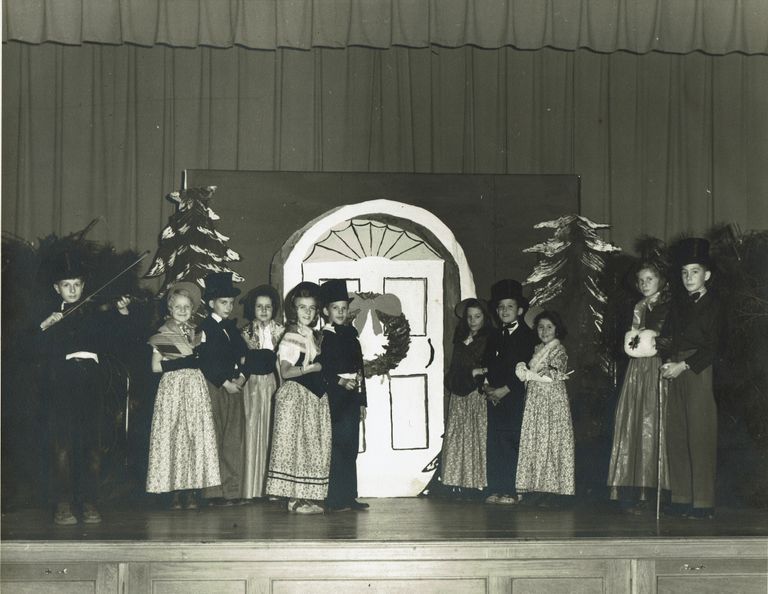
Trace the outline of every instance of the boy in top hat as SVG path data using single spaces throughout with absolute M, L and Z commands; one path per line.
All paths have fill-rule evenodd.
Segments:
M 105 354 L 112 351 L 112 346 L 126 342 L 114 340 L 115 335 L 129 336 L 131 329 L 128 319 L 129 297 L 120 298 L 115 309 L 103 312 L 90 301 L 82 299 L 86 284 L 84 266 L 71 254 L 64 253 L 52 264 L 50 277 L 58 302 L 56 309 L 39 324 L 39 349 L 46 377 L 52 458 L 49 487 L 56 504 L 54 522 L 59 525 L 74 525 L 79 519 L 74 515 L 73 504 L 78 500 L 82 505 L 82 522 L 90 524 L 101 523 L 101 515 L 97 508 L 102 454 L 101 432 L 108 380 L 100 365 Z
M 245 415 L 241 391 L 246 379 L 239 369 L 247 350 L 247 346 L 236 324 L 236 320 L 230 318 L 234 304 L 234 298 L 240 294 L 240 290 L 232 285 L 232 272 L 219 272 L 206 275 L 203 299 L 210 312 L 197 328 L 201 333 L 198 351 L 201 371 L 207 380 L 211 402 L 218 449 L 221 485 L 204 489 L 203 496 L 219 503 L 231 505 L 242 498 L 242 482 L 244 470 L 244 437 Z
M 368 504 L 357 501 L 357 483 L 356 462 L 359 445 L 359 422 L 364 419 L 367 404 L 363 368 L 362 352 L 356 329 L 349 322 L 348 315 L 350 299 L 345 280 L 331 279 L 319 287 L 325 322 L 322 338 L 322 353 L 318 359 L 322 364 L 322 372 L 327 388 L 332 430 L 331 456 L 328 491 L 326 502 L 327 509 L 332 511 L 363 510 L 369 508 Z
M 520 362 L 528 362 L 533 354 L 536 341 L 535 334 L 526 324 L 523 318 L 529 302 L 523 296 L 521 283 L 512 279 L 504 279 L 491 286 L 491 307 L 495 309 L 502 326 L 489 335 L 483 364 L 487 369 L 487 383 L 483 389 L 488 401 L 487 460 L 487 503 L 506 504 L 517 503 L 515 484 L 521 428 L 524 408 L 525 386 L 518 378 L 515 372 L 516 365 Z
M 680 267 L 682 282 L 687 294 L 684 298 L 673 302 L 658 343 L 666 361 L 661 369 L 662 377 L 669 381 L 666 430 L 671 496 L 674 510 L 693 518 L 712 517 L 714 510 L 717 434 L 717 412 L 713 391 L 713 365 L 719 330 L 719 303 L 705 285 L 712 275 L 708 241 L 700 238 L 689 238 L 682 241 L 675 253 L 676 264 Z

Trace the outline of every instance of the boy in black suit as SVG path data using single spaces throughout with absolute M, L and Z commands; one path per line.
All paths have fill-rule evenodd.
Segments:
M 705 285 L 712 275 L 708 241 L 700 238 L 689 238 L 682 241 L 675 253 L 676 264 L 680 267 L 683 285 L 687 293 L 684 298 L 673 302 L 659 341 L 666 362 L 661 369 L 663 378 L 669 381 L 666 430 L 668 463 L 673 510 L 692 518 L 706 518 L 714 516 L 714 500 L 717 442 L 717 412 L 713 390 L 713 366 L 719 331 L 719 303 Z
M 488 402 L 487 463 L 487 503 L 502 504 L 514 504 L 518 502 L 515 485 L 520 435 L 524 408 L 525 386 L 514 373 L 518 362 L 528 362 L 532 356 L 536 342 L 536 336 L 523 319 L 528 303 L 522 293 L 522 286 L 517 280 L 504 279 L 491 286 L 491 305 L 495 310 L 502 325 L 489 336 L 483 366 L 487 368 L 487 383 L 484 389 Z
M 234 304 L 234 299 L 241 290 L 232 286 L 232 273 L 220 272 L 206 275 L 203 299 L 211 312 L 198 328 L 201 333 L 199 348 L 200 368 L 208 383 L 218 447 L 221 485 L 204 489 L 203 496 L 228 506 L 242 500 L 242 484 L 244 457 L 244 438 L 245 414 L 241 390 L 246 379 L 240 370 L 241 361 L 247 350 L 247 346 L 236 324 L 236 320 L 230 318 Z
M 331 511 L 366 510 L 369 504 L 357 501 L 357 483 L 356 462 L 359 446 L 359 422 L 364 419 L 367 404 L 363 371 L 363 361 L 361 348 L 356 329 L 349 324 L 348 313 L 350 299 L 345 280 L 333 279 L 324 283 L 319 290 L 326 324 L 323 328 L 322 353 L 318 359 L 322 364 L 322 373 L 326 383 L 332 426 L 332 446 L 328 492 L 326 500 L 327 509 Z
M 108 383 L 100 364 L 105 354 L 112 351 L 115 344 L 125 344 L 114 336 L 129 337 L 131 328 L 128 319 L 129 298 L 123 297 L 118 300 L 116 310 L 102 311 L 90 301 L 82 302 L 85 285 L 85 271 L 83 265 L 71 254 L 63 252 L 53 264 L 50 277 L 58 300 L 55 310 L 39 324 L 39 350 L 46 379 L 52 458 L 50 477 L 51 494 L 56 503 L 54 522 L 59 525 L 74 525 L 78 520 L 73 511 L 73 504 L 78 500 L 82 505 L 82 522 L 89 524 L 101 523 L 101 515 L 97 508 L 102 458 L 101 425 L 104 419 L 105 397 Z

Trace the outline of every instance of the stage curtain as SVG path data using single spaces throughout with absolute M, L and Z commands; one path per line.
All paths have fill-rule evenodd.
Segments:
M 277 50 L 103 46 L 30 45 L 10 42 L 3 51 L 3 229 L 31 240 L 51 232 L 65 233 L 84 227 L 95 216 L 104 217 L 93 237 L 111 239 L 117 246 L 152 250 L 173 206 L 162 197 L 180 186 L 180 172 L 186 168 L 317 171 L 580 174 L 583 213 L 614 226 L 609 236 L 626 247 L 643 231 L 666 239 L 683 230 L 699 232 L 718 221 L 737 221 L 744 229 L 768 228 L 768 57 L 738 54 L 716 57 L 695 53 L 687 55 L 536 51 L 428 48 Z M 280 216 L 283 204 L 263 217 Z
M 654 51 L 681 53 L 700 51 L 715 54 L 768 52 L 768 3 L 763 0 L 4 0 L 3 5 L 3 39 L 34 43 L 53 42 L 76 45 L 85 43 L 153 45 L 162 44 L 177 47 L 213 46 L 223 48 L 235 45 L 256 49 L 366 46 L 377 48 L 475 45 L 486 49 L 510 46 L 527 50 L 548 47 L 571 50 L 587 48 L 600 52 L 628 51 L 639 53 Z

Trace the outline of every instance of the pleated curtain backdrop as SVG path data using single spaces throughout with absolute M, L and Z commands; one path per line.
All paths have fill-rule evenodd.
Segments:
M 666 238 L 685 230 L 700 232 L 718 221 L 734 221 L 745 229 L 768 228 L 768 3 L 763 0 L 484 0 L 5 0 L 4 5 L 2 160 L 3 229 L 28 239 L 80 229 L 96 216 L 104 218 L 91 237 L 111 240 L 120 248 L 151 249 L 173 206 L 162 198 L 179 186 L 183 168 L 318 171 L 576 174 L 582 178 L 582 212 L 613 227 L 609 236 L 627 248 L 641 231 Z
M 539 49 L 543 47 L 572 50 L 585 47 L 599 52 L 628 51 L 638 53 L 653 51 L 684 53 L 698 50 L 717 55 L 736 51 L 749 54 L 768 52 L 768 4 L 763 0 L 4 0 L 3 39 L 33 43 L 54 42 L 66 44 L 96 43 L 117 44 L 229 47 L 235 45 L 256 49 L 366 46 L 375 48 L 473 45 L 490 49 L 508 45 L 521 49 Z

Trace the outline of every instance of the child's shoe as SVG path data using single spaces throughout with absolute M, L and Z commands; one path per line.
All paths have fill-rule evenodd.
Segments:
M 302 502 L 294 511 L 299 514 L 320 514 L 324 513 L 323 508 L 313 502 L 309 500 L 303 500 Z
M 190 491 L 187 495 L 186 503 L 184 507 L 188 510 L 195 510 L 199 508 L 197 493 L 194 491 Z
M 71 505 L 68 503 L 58 503 L 54 517 L 54 523 L 62 526 L 73 525 L 77 524 L 77 519 L 71 511 Z
M 102 522 L 102 517 L 100 513 L 94 505 L 90 503 L 83 503 L 83 522 L 86 524 L 97 524 Z
M 509 494 L 505 494 L 499 496 L 496 503 L 506 505 L 514 505 L 518 503 L 517 497 Z
M 492 504 L 498 504 L 499 502 L 499 495 L 494 493 L 485 498 L 485 503 Z
M 181 510 L 182 508 L 181 497 L 180 493 L 177 491 L 173 493 L 171 502 L 169 508 L 171 510 Z

